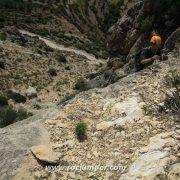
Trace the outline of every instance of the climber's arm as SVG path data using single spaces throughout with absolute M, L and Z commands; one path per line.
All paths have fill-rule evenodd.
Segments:
M 152 62 L 156 60 L 160 60 L 162 58 L 160 56 L 156 55 L 154 56 L 153 57 L 141 60 L 141 64 L 146 64 L 150 62 Z

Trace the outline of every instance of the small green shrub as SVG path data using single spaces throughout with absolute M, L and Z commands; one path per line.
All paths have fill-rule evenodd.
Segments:
M 65 70 L 69 70 L 67 71 L 71 70 L 69 66 L 67 66 L 66 65 Z
M 57 72 L 56 69 L 52 68 L 51 67 L 48 71 L 48 73 L 52 76 L 57 76 Z
M 180 83 L 180 76 L 178 72 L 176 71 L 178 70 L 172 70 L 174 71 L 170 71 L 168 74 L 168 75 L 165 76 L 165 84 L 167 87 L 174 88 L 177 90 L 179 89 Z
M 180 118 L 180 76 L 178 72 L 176 71 L 178 70 L 172 70 L 174 71 L 170 71 L 168 75 L 165 78 L 165 84 L 169 89 L 170 87 L 169 92 L 164 93 L 166 94 L 166 98 L 164 102 L 164 107 L 166 110 L 170 110 L 173 113 L 179 115 Z
M 6 33 L 2 32 L 0 32 L 0 39 L 1 41 L 5 41 L 7 37 Z
M 14 123 L 14 122 L 17 117 L 17 112 L 10 106 L 8 106 L 4 108 L 0 111 L 0 128 L 2 128 L 11 124 Z
M 59 104 L 64 103 L 67 101 L 68 101 L 74 98 L 75 96 L 75 94 L 69 94 L 71 95 L 67 95 L 63 98 L 61 100 L 59 103 Z
M 6 106 L 1 109 L 0 110 L 0 128 L 2 128 L 21 120 L 26 119 L 34 114 L 31 114 L 33 113 L 27 112 L 27 110 L 23 108 L 19 108 L 19 110 L 18 111 L 14 110 L 12 106 Z
M 9 92 L 8 90 L 8 97 L 13 100 L 17 103 L 25 103 L 27 99 L 26 97 L 18 93 L 14 92 L 10 90 Z
M 48 29 L 42 28 L 43 29 L 38 29 L 34 30 L 34 33 L 36 33 L 42 36 L 46 36 L 50 35 L 50 33 Z
M 56 58 L 59 64 L 63 63 L 67 63 L 67 61 L 66 57 L 62 54 L 58 54 Z
M 17 113 L 17 117 L 18 116 L 16 120 L 16 121 L 20 121 L 21 120 L 26 119 L 31 116 L 32 116 L 32 113 L 28 112 L 27 111 L 26 109 L 21 107 L 21 109 L 20 107 Z
M 142 19 L 141 26 L 141 30 L 142 32 L 146 32 L 152 30 L 153 27 L 154 17 L 149 17 L 151 16 L 148 17 L 143 20 Z
M 76 127 L 75 131 L 77 136 L 78 140 L 81 142 L 85 140 L 87 138 L 86 133 L 87 128 L 85 123 L 81 122 L 77 124 Z
M 33 106 L 33 108 L 37 109 L 41 109 L 41 106 L 39 104 L 35 103 Z
M 85 91 L 88 90 L 88 86 L 86 81 L 82 78 L 81 78 L 79 79 L 78 79 L 77 83 L 75 85 L 74 89 L 81 91 Z
M 5 69 L 5 62 L 0 60 L 0 69 Z
M 0 94 L 0 106 L 3 106 L 8 105 L 8 98 L 5 96 Z
M 176 113 L 180 115 L 180 98 L 179 94 L 178 94 L 175 92 L 174 91 L 171 95 L 167 94 L 166 93 L 166 98 L 164 102 L 165 109 L 169 110 L 173 113 Z

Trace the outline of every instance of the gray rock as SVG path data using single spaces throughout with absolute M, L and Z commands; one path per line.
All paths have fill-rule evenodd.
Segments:
M 2 129 L 0 129 L 0 155 L 1 159 L 0 168 L 0 175 L 1 179 L 12 179 L 18 172 L 18 170 L 24 159 L 29 153 L 30 155 L 30 148 L 33 146 L 44 143 L 44 144 L 49 143 L 49 135 L 45 128 L 43 127 L 42 122 L 46 121 L 49 118 L 57 117 L 58 113 L 57 109 L 53 108 L 48 111 L 43 111 L 40 113 L 27 119 L 13 124 Z
M 133 179 L 131 180 L 142 179 L 150 179 L 148 180 L 157 179 L 159 176 L 163 179 L 167 179 L 166 174 L 165 168 L 169 163 L 171 160 L 170 154 L 170 150 L 165 150 L 165 146 L 169 147 L 170 148 L 176 145 L 177 141 L 169 137 L 171 135 L 167 133 L 162 133 L 150 138 L 150 142 L 149 145 L 141 149 L 134 154 L 138 155 L 136 159 L 132 165 L 130 167 L 129 172 L 121 176 L 120 180 Z M 177 172 L 177 168 L 174 168 L 176 171 L 175 175 Z M 171 176 L 169 173 L 169 177 Z
M 30 86 L 27 90 L 26 94 L 28 98 L 33 99 L 31 98 L 36 98 L 37 96 L 37 92 L 35 88 Z

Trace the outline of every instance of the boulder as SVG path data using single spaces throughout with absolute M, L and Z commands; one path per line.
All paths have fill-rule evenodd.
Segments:
M 101 73 L 92 79 L 90 79 L 87 83 L 87 85 L 89 89 L 100 88 L 108 86 L 110 84 L 112 84 L 116 82 L 120 79 L 126 76 L 126 75 L 123 70 L 122 68 L 118 68 L 122 66 L 122 63 L 120 62 L 115 61 L 111 67 L 107 67 L 107 69 L 106 69 Z
M 57 155 L 53 152 L 51 147 L 43 145 L 37 145 L 39 146 L 35 146 L 31 147 L 31 151 L 32 153 L 38 161 L 45 163 L 52 164 L 57 164 L 59 160 L 58 156 L 55 156 Z
M 26 92 L 26 94 L 29 99 L 36 98 L 37 96 L 37 90 L 33 87 L 29 86 L 29 87 Z

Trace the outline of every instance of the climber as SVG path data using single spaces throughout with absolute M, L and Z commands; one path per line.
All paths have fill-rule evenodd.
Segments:
M 139 71 L 152 64 L 153 64 L 154 61 L 162 59 L 161 58 L 161 37 L 157 35 L 153 35 L 150 41 L 151 45 L 148 47 L 141 49 L 135 56 L 135 71 Z

